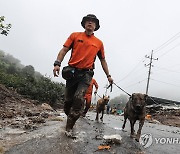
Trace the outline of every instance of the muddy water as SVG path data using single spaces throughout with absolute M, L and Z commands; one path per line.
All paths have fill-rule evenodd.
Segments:
M 145 123 L 144 128 L 143 126 L 142 134 L 146 133 L 150 133 L 152 136 L 152 144 L 146 148 L 129 137 L 130 132 L 129 123 L 126 124 L 125 131 L 122 131 L 121 128 L 123 121 L 123 117 L 119 116 L 109 115 L 104 115 L 104 123 L 100 122 L 98 123 L 94 121 L 95 117 L 95 113 L 89 112 L 86 118 L 80 118 L 77 122 L 74 128 L 75 133 L 77 138 L 75 139 L 67 138 L 64 134 L 64 130 L 66 119 L 63 121 L 49 121 L 43 126 L 34 131 L 24 133 L 20 134 L 8 135 L 8 133 L 2 133 L 1 138 L 7 138 L 6 142 L 9 141 L 9 150 L 6 151 L 6 154 L 42 154 L 40 153 L 49 154 L 94 154 L 103 153 L 107 154 L 112 153 L 122 154 L 145 153 L 159 153 L 159 154 L 163 153 L 167 154 L 171 153 L 175 154 L 180 152 L 180 144 L 168 144 L 164 143 L 164 138 L 160 143 L 156 143 L 155 139 L 168 137 L 175 138 L 180 138 L 180 129 L 175 127 L 171 127 L 158 124 Z M 119 134 L 122 138 L 122 142 L 119 144 L 107 143 L 107 141 L 103 139 L 103 135 L 114 135 Z M 110 145 L 110 150 L 98 150 L 98 145 Z M 136 123 L 136 130 L 138 125 Z

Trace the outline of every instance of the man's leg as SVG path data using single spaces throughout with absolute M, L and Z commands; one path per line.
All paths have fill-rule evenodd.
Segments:
M 80 116 L 81 114 L 82 109 L 83 111 L 84 95 L 87 88 L 83 87 L 80 88 L 82 89 L 78 88 L 74 96 L 74 98 L 71 109 L 70 110 L 67 120 L 66 130 L 68 131 L 72 129 L 75 123 Z
M 87 73 L 86 73 L 79 82 L 77 88 L 77 89 L 74 95 L 72 106 L 69 113 L 67 120 L 66 130 L 68 131 L 72 129 L 75 123 L 80 116 L 82 112 L 83 108 L 84 104 L 83 106 L 85 100 L 84 98 L 86 91 L 89 86 L 90 82 L 92 78 L 92 76 L 91 76 Z
M 66 81 L 65 97 L 64 107 L 64 111 L 67 116 L 66 131 L 67 131 L 66 134 L 67 136 L 71 136 L 72 135 L 71 132 L 72 134 L 71 130 L 74 124 L 74 123 L 70 117 L 69 116 L 73 102 L 74 95 L 77 88 L 77 84 L 78 85 L 76 80 L 69 80 L 71 81 Z
M 72 107 L 73 99 L 77 86 L 73 86 L 69 87 L 66 86 L 65 91 L 65 98 L 64 107 L 64 111 L 67 116 L 69 115 L 70 109 Z
M 86 98 L 86 106 L 84 110 L 83 114 L 84 118 L 89 109 L 91 105 L 91 96 L 88 95 Z

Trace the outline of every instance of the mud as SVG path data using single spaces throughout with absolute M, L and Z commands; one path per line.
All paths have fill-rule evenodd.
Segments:
M 121 129 L 123 122 L 123 116 L 115 115 L 109 115 L 105 114 L 103 123 L 101 122 L 97 123 L 95 120 L 95 112 L 88 112 L 86 117 L 78 119 L 74 129 L 74 132 L 77 138 L 73 139 L 67 137 L 64 132 L 65 128 L 66 118 L 62 110 L 55 111 L 47 104 L 37 105 L 37 102 L 32 100 L 26 99 L 19 95 L 14 91 L 8 90 L 4 87 L 0 86 L 0 154 L 39 154 L 43 153 L 60 154 L 76 154 L 111 153 L 116 154 L 122 153 L 126 154 L 141 153 L 163 153 L 167 154 L 172 153 L 174 154 L 179 153 L 180 149 L 179 143 L 172 144 L 164 143 L 164 144 L 156 143 L 155 138 L 171 138 L 180 139 L 180 127 L 179 110 L 170 109 L 166 110 L 162 109 L 162 108 L 149 112 L 152 116 L 151 119 L 147 119 L 142 130 L 142 134 L 152 134 L 152 144 L 147 149 L 141 144 L 130 138 L 130 128 L 128 122 L 124 131 Z M 105 135 L 121 135 L 122 140 L 119 144 L 111 142 L 107 142 L 103 137 Z M 111 147 L 100 150 L 98 146 L 105 147 Z M 139 123 L 137 123 L 134 128 L 137 129 Z
M 76 139 L 72 139 L 65 136 L 64 131 L 65 121 L 61 122 L 48 122 L 48 125 L 42 127 L 37 130 L 28 133 L 28 138 L 27 134 L 23 134 L 19 137 L 18 137 L 20 141 L 16 140 L 17 145 L 12 146 L 8 151 L 7 149 L 6 154 L 38 154 L 42 153 L 61 154 L 77 154 L 110 153 L 126 153 L 124 154 L 140 153 L 143 151 L 143 147 L 141 147 L 138 143 L 127 136 L 125 132 L 119 132 L 119 131 L 109 127 L 102 123 L 98 123 L 92 120 L 84 118 L 80 118 L 77 122 L 75 126 L 74 131 L 77 137 Z M 103 139 L 103 135 L 111 135 L 114 134 L 120 134 L 123 138 L 121 143 L 119 144 L 110 143 Z M 109 145 L 111 149 L 107 150 L 105 149 L 103 150 L 98 150 L 98 146 Z M 21 140 L 24 138 L 24 141 Z
M 105 113 L 104 122 L 97 123 L 94 119 L 95 119 L 95 112 L 89 112 L 86 118 L 79 118 L 75 126 L 74 131 L 77 138 L 76 139 L 68 138 L 64 132 L 65 128 L 66 118 L 61 114 L 63 121 L 55 121 L 49 120 L 44 124 L 36 129 L 37 130 L 23 132 L 19 130 L 14 131 L 17 133 L 7 133 L 8 129 L 6 128 L 1 131 L 1 146 L 2 144 L 6 154 L 38 154 L 42 153 L 61 154 L 86 154 L 111 153 L 116 154 L 122 153 L 127 154 L 146 153 L 150 154 L 159 153 L 167 154 L 171 153 L 176 154 L 180 149 L 179 144 L 160 144 L 155 142 L 155 138 L 164 138 L 168 137 L 177 138 L 180 136 L 180 128 L 177 127 L 167 126 L 160 124 L 153 124 L 146 121 L 141 134 L 151 133 L 153 137 L 153 143 L 148 148 L 144 148 L 144 146 L 134 140 L 135 139 L 130 138 L 130 128 L 128 124 L 123 132 L 121 128 L 123 121 L 123 116 L 107 115 Z M 105 134 L 107 136 L 115 135 L 119 135 L 123 138 L 120 143 L 108 142 L 103 138 Z M 99 150 L 98 147 L 100 146 L 110 146 L 110 149 L 105 149 Z M 137 129 L 138 125 L 135 125 L 135 129 Z

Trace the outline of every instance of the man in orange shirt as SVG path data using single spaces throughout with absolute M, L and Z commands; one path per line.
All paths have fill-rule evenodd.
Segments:
M 56 61 L 54 62 L 54 66 L 53 73 L 56 78 L 59 75 L 61 63 L 69 50 L 71 50 L 71 55 L 69 60 L 67 69 L 63 69 L 62 74 L 66 80 L 65 98 L 64 107 L 64 111 L 67 116 L 66 129 L 65 135 L 72 136 L 73 134 L 72 130 L 76 122 L 80 116 L 82 112 L 84 101 L 84 97 L 87 90 L 94 74 L 94 63 L 97 55 L 99 59 L 102 67 L 105 73 L 110 84 L 112 84 L 113 80 L 111 77 L 105 57 L 103 44 L 101 40 L 94 36 L 94 31 L 96 31 L 100 28 L 99 21 L 96 16 L 92 14 L 88 14 L 88 15 L 83 17 L 81 24 L 85 31 L 83 32 L 75 32 L 70 35 L 64 44 L 62 49 L 59 52 Z
M 95 94 L 96 94 L 98 89 L 98 85 L 95 79 L 93 78 L 90 83 L 90 85 L 87 90 L 84 99 L 85 97 L 85 100 L 86 106 L 82 115 L 84 118 L 89 109 L 91 105 L 91 100 L 92 96 L 93 86 L 94 85 L 96 89 L 94 93 Z

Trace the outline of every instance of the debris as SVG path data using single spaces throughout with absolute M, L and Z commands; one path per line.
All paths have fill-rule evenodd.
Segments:
M 108 145 L 100 145 L 99 147 L 98 145 L 98 150 L 105 150 L 103 149 L 109 150 L 110 148 L 110 146 Z
M 40 112 L 38 110 L 37 112 L 29 110 L 30 109 L 26 109 L 24 113 L 27 117 L 38 116 L 40 115 Z
M 137 152 L 134 154 L 145 154 L 145 151 L 140 151 L 142 152 Z
M 157 120 L 155 119 L 151 119 L 153 120 L 149 121 L 149 123 L 162 124 Z
M 84 142 L 84 139 L 88 138 L 87 137 L 87 133 L 85 131 L 81 131 L 79 132 L 75 132 L 73 136 L 75 137 L 73 141 L 74 142 Z M 87 143 L 88 143 L 88 142 L 87 141 Z
M 49 104 L 45 103 L 44 103 L 40 106 L 45 110 L 53 111 L 53 109 Z
M 177 106 L 171 105 L 166 106 L 162 105 L 149 105 L 151 106 L 147 106 L 146 109 L 148 115 L 151 115 L 151 119 L 147 119 L 149 118 L 146 116 L 146 120 L 147 120 L 151 123 L 155 123 L 167 125 L 176 127 L 180 127 L 180 117 L 179 119 L 180 113 L 180 106 L 176 105 Z
M 5 134 L 10 135 L 20 135 L 24 133 L 26 133 L 26 131 L 21 130 L 17 129 L 5 128 L 7 129 L 7 133 Z
M 58 117 L 53 117 L 49 119 L 52 121 L 64 121 L 64 118 L 60 116 L 56 116 Z
M 4 152 L 5 152 L 3 147 L 1 145 L 0 148 L 0 154 L 4 154 Z
M 116 130 L 122 130 L 122 128 L 116 127 L 113 128 Z
M 48 118 L 49 117 L 49 113 L 44 112 L 40 114 L 43 118 Z
M 149 114 L 147 114 L 145 118 L 147 120 L 151 120 L 152 118 L 153 117 Z
M 70 138 L 75 139 L 76 139 L 76 137 L 73 132 L 72 130 L 68 131 L 65 131 L 65 135 Z
M 31 119 L 33 123 L 45 123 L 46 122 L 44 118 L 43 117 L 35 116 L 37 117 L 28 118 Z
M 107 142 L 111 143 L 120 144 L 122 140 L 122 137 L 118 134 L 114 134 L 116 135 L 104 135 L 103 137 Z
M 102 137 L 100 135 L 96 135 L 95 138 L 97 140 L 102 140 Z

